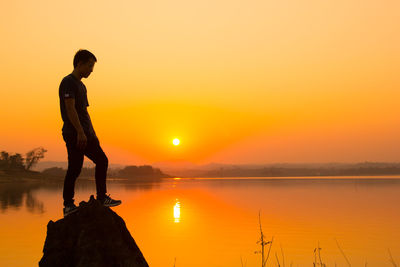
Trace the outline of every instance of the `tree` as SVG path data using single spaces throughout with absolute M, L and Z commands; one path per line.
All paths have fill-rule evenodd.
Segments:
M 30 170 L 34 165 L 38 163 L 40 159 L 44 158 L 44 153 L 48 151 L 42 147 L 38 147 L 26 153 L 25 164 L 25 166 L 26 170 Z
M 0 156 L 0 160 L 2 160 L 3 162 L 3 160 L 7 161 L 9 156 L 9 153 L 5 151 L 1 151 Z
M 0 154 L 0 169 L 8 169 L 9 165 L 9 153 L 5 151 L 1 151 Z
M 14 170 L 19 169 L 24 169 L 24 163 L 23 165 L 24 159 L 21 154 L 17 153 L 16 154 L 9 156 L 9 168 Z
M 0 152 L 0 169 L 5 170 L 11 170 L 24 169 L 24 159 L 21 154 L 17 153 L 13 155 L 12 155 L 5 151 L 1 151 L 3 152 Z

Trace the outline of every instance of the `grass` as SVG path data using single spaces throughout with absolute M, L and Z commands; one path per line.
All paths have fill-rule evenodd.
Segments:
M 265 267 L 267 262 L 269 258 L 270 253 L 273 242 L 274 237 L 272 237 L 272 239 L 268 241 L 267 241 L 262 229 L 261 218 L 261 210 L 259 213 L 259 221 L 260 235 L 260 239 L 256 242 L 261 246 L 261 250 L 260 251 L 256 251 L 256 253 L 261 253 L 261 266 L 264 267 Z M 268 252 L 266 256 L 265 255 L 265 247 L 268 246 Z
M 259 213 L 259 224 L 260 238 L 256 243 L 260 246 L 260 250 L 254 252 L 257 254 L 261 254 L 261 267 L 266 267 L 270 254 L 274 238 L 272 235 L 271 240 L 267 240 L 265 235 L 263 231 L 261 220 L 261 210 Z M 321 253 L 322 248 L 320 246 L 319 241 L 317 246 L 313 252 L 314 254 L 313 267 L 326 267 L 327 265 L 323 262 L 322 258 Z M 281 258 L 280 260 L 276 251 L 275 255 L 276 261 L 275 266 L 281 267 L 285 267 L 285 260 L 284 251 L 281 245 Z M 350 261 L 336 239 L 335 240 L 337 246 L 347 265 L 350 267 L 352 266 Z M 397 267 L 398 266 L 393 258 L 390 250 L 388 249 L 389 258 L 389 262 L 391 263 L 393 267 Z M 241 266 L 246 267 L 246 263 L 241 256 Z M 290 262 L 290 267 L 293 265 L 293 262 Z M 367 262 L 365 262 L 365 266 L 367 266 Z M 266 254 L 266 249 L 268 250 Z
M 389 256 L 389 260 L 392 264 L 394 267 L 397 267 L 397 265 L 394 260 L 390 251 L 390 249 L 388 249 Z
M 261 210 L 259 213 L 259 224 L 260 238 L 256 243 L 260 246 L 260 250 L 255 251 L 256 254 L 261 254 L 261 267 L 266 267 L 270 254 L 274 239 L 274 236 L 271 237 L 271 240 L 267 240 L 266 236 L 264 234 L 261 221 Z M 313 267 L 326 267 L 327 265 L 323 262 L 322 258 L 321 253 L 322 248 L 320 246 L 319 241 L 317 247 L 313 250 L 314 258 L 313 263 Z M 281 267 L 285 267 L 285 258 L 283 248 L 284 247 L 280 246 L 281 250 L 281 261 L 278 256 L 279 255 L 275 251 L 276 266 Z M 338 241 L 335 239 L 338 248 L 341 254 L 345 260 L 348 266 L 351 267 L 351 263 L 349 259 L 346 255 L 343 250 L 340 246 Z M 394 267 L 398 266 L 393 258 L 390 250 L 388 248 L 389 261 Z M 246 267 L 247 263 L 242 257 L 240 257 L 241 267 Z M 174 267 L 176 266 L 176 257 L 174 263 Z M 293 263 L 292 261 L 289 266 L 292 267 Z M 367 267 L 367 261 L 364 266 Z M 335 266 L 337 266 L 335 262 Z

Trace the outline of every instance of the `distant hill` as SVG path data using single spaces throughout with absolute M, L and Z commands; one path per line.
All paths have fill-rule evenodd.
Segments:
M 366 176 L 373 175 L 400 175 L 400 163 L 368 162 L 362 162 L 358 163 L 289 163 L 259 164 L 224 164 L 212 163 L 203 165 L 187 164 L 188 167 L 176 167 L 173 165 L 163 164 L 164 167 L 160 167 L 161 170 L 178 177 L 270 177 L 301 176 L 355 176 L 362 175 Z
M 158 180 L 162 178 L 171 178 L 171 176 L 162 172 L 160 169 L 151 167 L 150 165 L 145 165 L 139 166 L 131 165 L 123 168 L 117 169 L 109 169 L 107 177 L 112 178 L 125 178 L 129 180 L 152 181 Z M 43 170 L 41 173 L 44 176 L 49 179 L 63 179 L 66 173 L 66 169 L 58 167 L 51 167 Z M 79 177 L 93 178 L 95 175 L 95 167 L 83 167 Z
M 146 177 L 156 179 L 163 177 L 264 177 L 307 176 L 339 176 L 400 175 L 400 163 L 370 162 L 348 163 L 284 163 L 262 164 L 228 164 L 212 163 L 200 165 L 185 161 L 173 161 L 171 162 L 157 162 L 150 165 L 136 166 L 126 166 L 119 164 L 110 164 L 109 168 L 108 177 L 113 177 L 118 178 L 129 177 L 135 179 Z M 43 172 L 46 168 L 48 174 L 64 176 L 67 166 L 67 162 L 46 161 L 39 162 L 35 170 Z M 81 174 L 82 177 L 94 177 L 94 164 L 88 161 L 85 164 Z

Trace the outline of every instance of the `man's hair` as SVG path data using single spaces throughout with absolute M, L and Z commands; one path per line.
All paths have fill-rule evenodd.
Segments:
M 97 62 L 97 60 L 95 56 L 90 51 L 86 50 L 84 50 L 80 49 L 75 55 L 74 57 L 73 64 L 74 68 L 76 68 L 79 62 L 85 63 L 92 59 L 96 62 Z

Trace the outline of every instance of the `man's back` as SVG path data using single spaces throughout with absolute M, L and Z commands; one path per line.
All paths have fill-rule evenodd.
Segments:
M 61 114 L 64 124 L 62 129 L 63 135 L 68 137 L 76 135 L 76 130 L 69 119 L 67 113 L 65 105 L 65 99 L 70 98 L 75 98 L 75 108 L 77 112 L 80 122 L 85 133 L 88 138 L 92 138 L 96 136 L 90 117 L 88 113 L 87 108 L 89 106 L 87 96 L 87 91 L 85 85 L 71 74 L 70 74 L 63 78 L 59 88 L 59 92 L 60 108 Z

